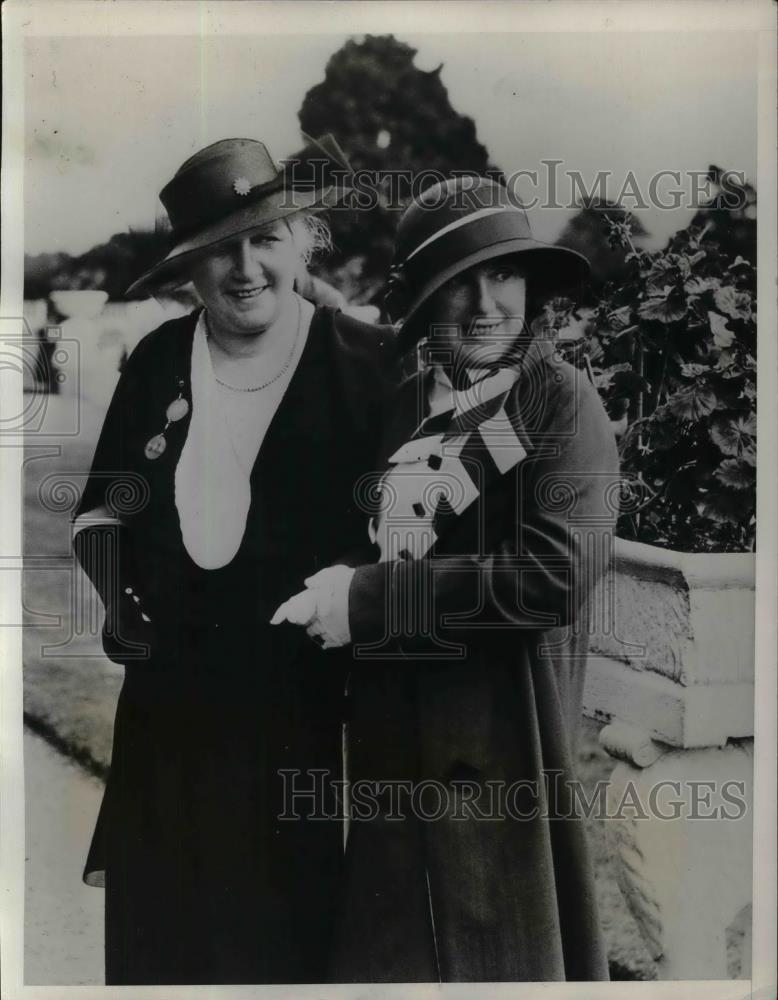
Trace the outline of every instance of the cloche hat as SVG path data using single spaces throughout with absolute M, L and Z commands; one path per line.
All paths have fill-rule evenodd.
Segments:
M 533 291 L 549 292 L 562 289 L 584 278 L 590 269 L 587 259 L 576 251 L 538 241 L 533 237 L 526 211 L 503 184 L 484 177 L 464 176 L 437 183 L 428 188 L 408 206 L 399 224 L 385 302 L 391 321 L 401 326 L 397 348 L 408 350 L 415 339 L 408 324 L 423 304 L 449 279 L 475 265 L 499 256 L 520 254 L 529 274 Z
M 127 294 L 179 276 L 188 262 L 197 255 L 234 237 L 272 224 L 302 211 L 316 211 L 331 207 L 350 190 L 351 169 L 345 155 L 331 134 L 316 141 L 305 136 L 308 146 L 281 170 L 274 162 L 264 142 L 244 138 L 225 139 L 204 148 L 185 161 L 159 195 L 170 222 L 174 244 L 169 253 L 128 287 Z

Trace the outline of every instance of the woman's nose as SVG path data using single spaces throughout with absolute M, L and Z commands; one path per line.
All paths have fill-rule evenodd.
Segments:
M 247 237 L 235 244 L 233 250 L 233 265 L 235 270 L 239 276 L 250 278 L 254 277 L 261 271 L 262 267 L 257 248 Z
M 496 305 L 491 282 L 487 276 L 480 276 L 477 282 L 476 291 L 477 305 L 480 312 L 486 316 L 495 311 Z

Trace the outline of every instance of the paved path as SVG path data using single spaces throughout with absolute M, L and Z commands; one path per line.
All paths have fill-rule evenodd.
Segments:
M 29 985 L 49 985 L 102 984 L 104 980 L 103 953 L 103 890 L 87 887 L 80 879 L 102 791 L 100 783 L 55 751 L 36 734 L 25 729 L 24 742 L 26 797 L 26 901 L 25 924 L 25 982 Z

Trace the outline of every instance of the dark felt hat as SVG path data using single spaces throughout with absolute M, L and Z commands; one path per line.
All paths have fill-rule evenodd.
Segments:
M 412 331 L 411 321 L 420 308 L 447 280 L 477 264 L 503 255 L 520 255 L 534 293 L 559 291 L 583 279 L 589 272 L 588 260 L 576 251 L 538 241 L 533 237 L 526 211 L 503 185 L 489 178 L 465 176 L 438 183 L 426 189 L 406 210 L 399 224 L 386 298 L 386 307 L 392 321 L 401 326 L 398 348 L 408 350 L 418 338 Z
M 187 160 L 159 194 L 172 228 L 173 247 L 165 257 L 129 286 L 128 294 L 181 276 L 192 259 L 221 243 L 305 211 L 317 211 L 331 207 L 350 190 L 351 170 L 345 155 L 331 134 L 317 140 L 306 138 L 307 148 L 279 169 L 263 142 L 242 138 L 225 139 L 205 147 Z

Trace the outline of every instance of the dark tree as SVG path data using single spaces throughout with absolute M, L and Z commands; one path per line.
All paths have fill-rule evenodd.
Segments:
M 73 268 L 74 258 L 66 253 L 44 253 L 36 255 L 24 254 L 24 299 L 46 299 L 51 289 L 69 286 L 55 284 L 61 276 L 68 274 Z
M 379 197 L 375 207 L 333 211 L 330 218 L 337 253 L 328 262 L 331 277 L 346 291 L 365 301 L 381 287 L 388 270 L 394 234 L 402 209 L 413 196 L 440 178 L 459 171 L 502 176 L 490 162 L 486 148 L 478 141 L 474 121 L 454 111 L 439 75 L 443 65 L 428 73 L 414 65 L 415 49 L 391 36 L 367 36 L 361 41 L 350 40 L 328 60 L 324 80 L 307 92 L 298 116 L 302 132 L 315 137 L 330 131 L 342 146 L 355 170 L 376 173 Z M 364 173 L 365 187 L 376 189 Z
M 113 235 L 106 244 L 100 245 L 91 249 L 78 260 L 80 267 L 85 271 L 104 275 L 102 282 L 88 287 L 99 287 L 106 291 L 111 299 L 123 298 L 127 287 L 146 270 L 163 257 L 169 248 L 171 239 L 168 231 L 137 230 Z
M 163 257 L 169 248 L 171 238 L 166 231 L 142 231 L 114 234 L 107 243 L 99 245 L 76 257 L 65 254 L 44 254 L 36 256 L 25 256 L 25 298 L 45 298 L 54 289 L 98 289 L 106 291 L 112 300 L 124 298 L 127 287 L 146 270 Z

